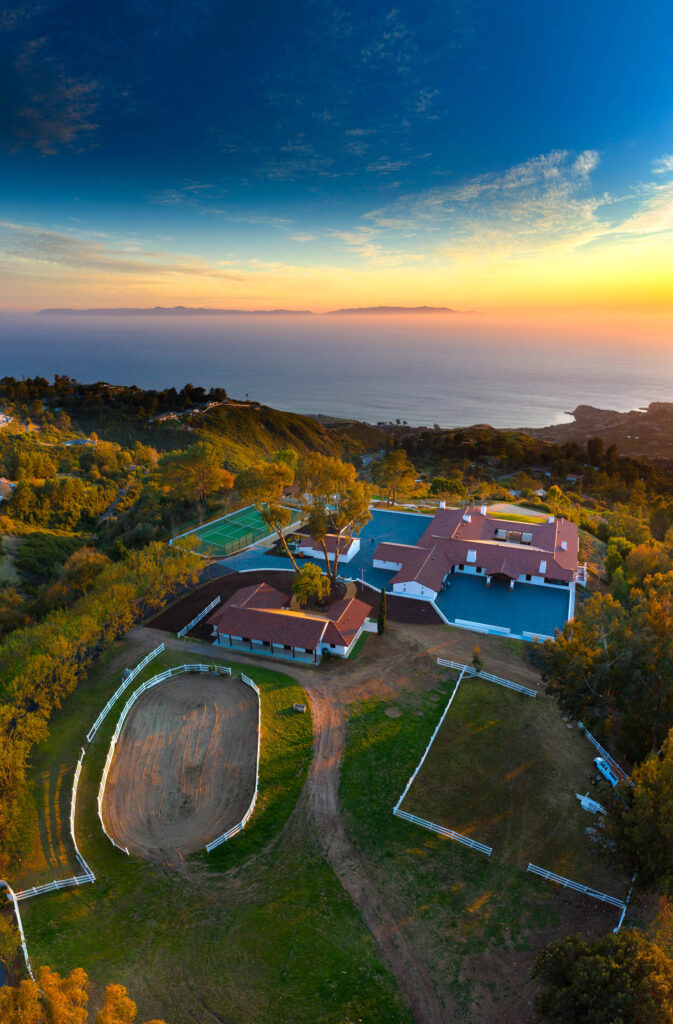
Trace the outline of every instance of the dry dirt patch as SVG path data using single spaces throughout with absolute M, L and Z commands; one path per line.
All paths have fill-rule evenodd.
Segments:
M 254 794 L 257 744 L 257 698 L 253 691 L 239 680 L 195 675 L 181 676 L 151 688 L 139 698 L 127 717 L 116 748 L 104 794 L 103 815 L 109 833 L 118 844 L 147 859 L 173 864 L 189 853 L 196 851 L 241 820 Z

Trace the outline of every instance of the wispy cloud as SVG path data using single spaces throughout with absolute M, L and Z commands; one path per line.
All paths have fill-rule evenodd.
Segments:
M 4 128 L 5 143 L 11 151 L 26 147 L 37 149 L 47 156 L 61 149 L 79 145 L 94 132 L 98 125 L 92 120 L 98 104 L 100 89 L 96 81 L 75 78 L 69 75 L 64 66 L 50 55 L 44 38 L 38 38 L 25 45 L 14 61 L 7 67 L 5 84 L 0 101 L 0 128 Z
M 516 164 L 500 173 L 481 175 L 452 184 L 427 190 L 417 195 L 402 195 L 394 204 L 366 213 L 364 220 L 380 233 L 402 232 L 430 239 L 430 246 L 439 250 L 445 255 L 453 251 L 478 246 L 484 251 L 500 247 L 529 251 L 539 244 L 583 235 L 592 223 L 596 210 L 604 201 L 604 197 L 592 194 L 589 188 L 590 175 L 597 166 L 599 158 L 595 151 L 586 151 L 575 156 L 564 150 L 555 150 Z
M 197 256 L 145 250 L 140 243 L 132 239 L 120 239 L 115 245 L 110 241 L 105 244 L 85 235 L 70 233 L 4 221 L 0 221 L 0 258 L 11 260 L 16 269 L 24 263 L 48 265 L 83 274 L 106 273 L 120 275 L 140 275 L 155 276 L 196 275 L 233 281 L 240 280 L 237 275 L 223 271 Z
M 673 173 L 673 154 L 669 154 L 661 157 L 653 162 L 652 167 L 653 172 L 657 174 L 662 174 Z

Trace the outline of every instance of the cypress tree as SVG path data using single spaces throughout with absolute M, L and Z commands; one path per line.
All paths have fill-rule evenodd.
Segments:
M 381 588 L 377 622 L 377 631 L 379 636 L 384 633 L 386 625 L 386 594 L 385 587 Z

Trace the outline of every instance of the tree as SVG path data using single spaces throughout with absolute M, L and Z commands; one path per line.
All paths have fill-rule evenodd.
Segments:
M 283 463 L 290 467 L 294 473 L 297 468 L 299 456 L 295 449 L 290 447 L 277 451 L 272 459 L 276 463 Z
M 557 632 L 555 639 L 542 644 L 539 652 L 543 678 L 564 709 L 574 718 L 592 725 L 603 723 L 615 710 L 615 675 L 621 663 L 627 660 L 626 640 L 629 630 L 627 612 L 619 602 L 609 595 L 595 594 L 585 602 L 575 618 L 566 624 L 562 632 Z
M 463 498 L 467 497 L 467 490 L 463 482 L 459 478 L 434 477 L 431 483 L 430 492 L 432 496 L 442 497 Z
M 398 497 L 406 494 L 414 488 L 417 475 L 416 470 L 403 449 L 395 449 L 387 454 L 376 466 L 374 474 L 376 482 L 380 485 L 386 496 L 387 503 L 391 505 L 396 504 Z
M 93 548 L 85 547 L 74 552 L 66 561 L 61 570 L 61 576 L 64 582 L 70 586 L 77 595 L 85 594 L 92 586 L 99 573 L 109 564 L 109 560 L 105 555 Z
M 481 654 L 480 646 L 476 645 L 473 650 L 472 661 L 472 665 L 476 672 L 480 672 L 483 670 L 484 664 Z
M 301 607 L 305 606 L 312 599 L 319 601 L 325 600 L 330 595 L 330 582 L 318 566 L 312 563 L 308 563 L 301 567 L 294 577 L 292 584 L 292 591 L 297 598 Z
M 577 934 L 552 943 L 538 954 L 532 974 L 545 986 L 535 1000 L 536 1009 L 550 1022 L 581 1024 L 670 1024 L 673 1019 L 673 963 L 660 948 L 636 930 L 623 930 L 618 934 L 609 933 L 590 943 Z
M 606 825 L 608 834 L 615 840 L 618 853 L 629 869 L 638 871 L 639 880 L 646 885 L 656 885 L 664 882 L 670 885 L 673 880 L 673 730 L 671 730 L 659 753 L 654 753 L 634 769 L 631 780 L 633 784 L 623 783 L 618 787 L 616 797 L 608 808 Z
M 383 635 L 386 627 L 387 605 L 386 593 L 385 586 L 382 586 L 380 596 L 377 620 L 377 632 L 379 636 Z
M 300 569 L 287 542 L 285 531 L 292 521 L 292 510 L 281 504 L 283 489 L 293 483 L 295 471 L 282 459 L 278 463 L 259 463 L 240 472 L 235 481 L 236 490 L 243 501 L 255 506 L 260 516 L 271 532 L 277 533 L 296 572 Z
M 5 916 L 0 916 L 0 960 L 8 964 L 12 963 L 20 945 L 20 937 L 18 931 L 9 917 Z
M 39 982 L 24 980 L 17 987 L 7 986 L 0 988 L 0 1021 L 4 1024 L 85 1024 L 89 1021 L 88 1004 L 88 980 L 85 970 L 77 968 L 67 977 L 62 977 L 48 967 L 41 967 L 38 975 Z M 134 1024 L 137 1014 L 136 1003 L 130 999 L 124 986 L 111 983 L 106 988 L 104 1005 L 95 1018 L 95 1024 Z M 155 1019 L 145 1024 L 165 1024 Z
M 608 541 L 605 562 L 605 568 L 610 580 L 618 567 L 624 568 L 626 558 L 633 547 L 632 543 L 624 537 L 616 536 L 612 536 Z
M 354 535 L 372 518 L 369 509 L 370 487 L 358 478 L 354 466 L 339 459 L 312 453 L 301 460 L 298 467 L 297 478 L 301 493 L 300 503 L 307 520 L 307 528 L 310 534 L 322 547 L 332 587 L 336 583 L 340 555 Z M 334 557 L 330 560 L 326 539 L 328 533 L 334 534 L 336 538 Z
M 220 457 L 215 447 L 207 442 L 200 441 L 189 447 L 186 451 L 169 453 L 161 457 L 158 468 L 158 480 L 170 492 L 180 498 L 197 502 L 203 508 L 211 494 L 232 488 L 234 481 L 233 475 L 222 467 Z

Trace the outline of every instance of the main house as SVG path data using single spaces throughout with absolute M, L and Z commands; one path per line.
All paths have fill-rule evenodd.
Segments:
M 586 570 L 578 567 L 579 538 L 576 524 L 550 515 L 544 522 L 525 523 L 497 518 L 488 514 L 486 505 L 455 509 L 440 508 L 416 544 L 408 545 L 386 542 L 379 544 L 374 553 L 373 567 L 394 572 L 391 582 L 393 593 L 433 601 L 451 585 L 451 578 L 456 574 L 481 576 L 485 587 L 506 585 L 510 591 L 519 586 L 561 590 L 568 594 L 568 619 L 574 614 L 575 583 L 586 583 Z
M 355 597 L 345 597 L 332 603 L 323 613 L 302 610 L 290 596 L 266 583 L 260 583 L 240 589 L 211 615 L 206 622 L 212 626 L 213 643 L 240 651 L 263 654 L 316 664 L 326 652 L 346 658 L 365 629 L 372 607 Z

